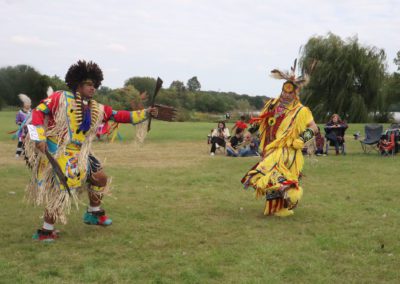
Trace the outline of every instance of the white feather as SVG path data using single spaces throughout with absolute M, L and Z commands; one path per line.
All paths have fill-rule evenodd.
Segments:
M 24 103 L 22 104 L 31 104 L 31 100 L 27 95 L 23 94 L 19 94 L 18 96 L 21 101 L 22 102 Z
M 52 87 L 50 85 L 47 90 L 47 97 L 49 97 L 53 92 L 54 94 L 54 91 Z

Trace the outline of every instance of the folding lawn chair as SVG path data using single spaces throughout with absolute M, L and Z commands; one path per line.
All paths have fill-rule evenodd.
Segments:
M 374 124 L 368 124 L 370 125 L 365 125 L 365 137 L 364 139 L 360 141 L 362 149 L 363 149 L 364 153 L 369 153 L 373 150 L 379 151 L 378 144 L 381 138 L 383 130 L 383 126 L 382 125 Z

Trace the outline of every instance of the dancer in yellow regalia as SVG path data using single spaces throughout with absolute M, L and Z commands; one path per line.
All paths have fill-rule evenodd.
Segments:
M 243 177 L 242 182 L 245 188 L 252 187 L 256 190 L 257 197 L 265 196 L 266 200 L 264 212 L 265 215 L 288 216 L 293 214 L 293 210 L 297 205 L 302 195 L 303 190 L 299 183 L 304 161 L 301 150 L 308 141 L 312 140 L 318 129 L 314 121 L 311 111 L 300 103 L 299 94 L 302 87 L 308 83 L 308 76 L 295 77 L 296 60 L 290 72 L 283 72 L 275 69 L 271 71 L 271 76 L 277 79 L 284 79 L 285 83 L 283 85 L 281 94 L 278 98 L 267 101 L 260 116 L 252 119 L 251 123 L 259 126 L 259 130 L 261 141 L 260 146 L 263 154 L 262 161 L 258 163 Z

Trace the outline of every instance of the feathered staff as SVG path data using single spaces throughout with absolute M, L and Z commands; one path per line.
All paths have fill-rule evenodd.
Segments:
M 163 81 L 159 78 L 157 78 L 157 80 L 154 94 L 151 99 L 151 106 L 157 108 L 157 116 L 153 117 L 156 119 L 166 121 L 171 121 L 175 120 L 176 116 L 176 109 L 173 107 L 168 106 L 159 104 L 155 104 L 155 99 L 158 93 L 162 86 Z M 148 124 L 147 132 L 149 132 L 151 128 L 151 119 L 152 117 L 150 116 Z
M 154 92 L 154 93 L 151 99 L 151 106 L 154 107 L 155 105 L 155 99 L 158 93 L 161 88 L 163 83 L 162 79 L 158 77 L 156 82 L 156 86 Z M 152 117 L 150 116 L 148 121 L 148 125 L 147 132 L 149 132 L 151 128 L 151 119 Z

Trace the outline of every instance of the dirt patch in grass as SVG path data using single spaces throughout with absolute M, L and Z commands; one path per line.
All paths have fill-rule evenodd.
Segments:
M 24 158 L 15 158 L 15 154 L 17 143 L 16 141 L 15 144 L 9 143 L 0 142 L 0 166 L 14 166 L 22 164 L 20 163 L 24 163 Z
M 208 154 L 208 148 L 204 143 L 194 142 L 178 142 L 176 143 L 165 143 L 161 144 L 151 143 L 140 145 L 133 143 L 95 143 L 94 148 L 94 152 L 101 160 L 105 162 L 105 165 L 110 164 L 117 167 L 150 168 L 177 168 L 192 167 L 197 165 L 210 158 Z

